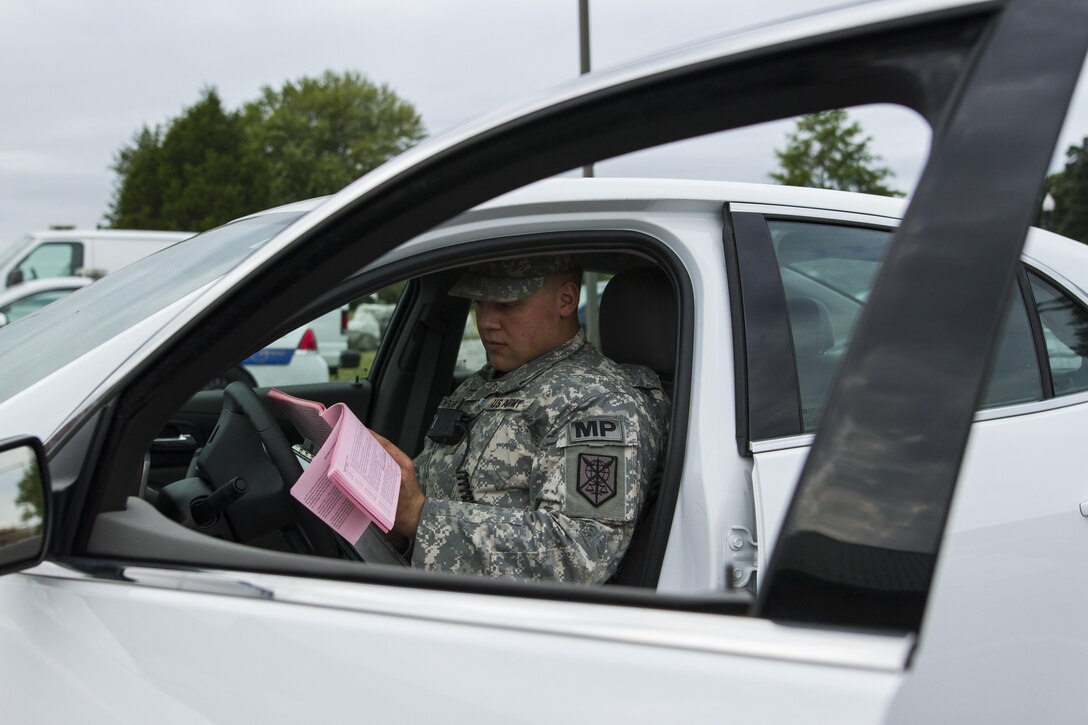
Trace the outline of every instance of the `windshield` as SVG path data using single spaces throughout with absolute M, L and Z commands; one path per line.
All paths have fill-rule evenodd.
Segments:
M 271 213 L 231 223 L 181 242 L 146 257 L 44 308 L 38 313 L 0 329 L 0 368 L 6 372 L 0 378 L 0 400 L 5 400 L 182 297 L 225 274 L 305 212 Z

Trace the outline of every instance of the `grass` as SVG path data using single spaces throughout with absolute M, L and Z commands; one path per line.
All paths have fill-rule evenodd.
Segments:
M 375 350 L 361 352 L 360 365 L 352 368 L 342 367 L 329 377 L 331 381 L 354 381 L 357 377 L 362 379 L 368 376 L 376 354 Z

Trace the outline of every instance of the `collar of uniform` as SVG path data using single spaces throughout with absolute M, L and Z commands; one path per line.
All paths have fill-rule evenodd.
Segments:
M 501 378 L 495 381 L 492 377 L 495 372 L 488 365 L 486 377 L 494 393 L 505 393 L 521 388 L 533 379 L 559 362 L 571 356 L 585 346 L 587 340 L 583 329 L 579 329 L 577 333 L 569 340 L 550 351 L 526 363 L 519 368 L 507 373 Z

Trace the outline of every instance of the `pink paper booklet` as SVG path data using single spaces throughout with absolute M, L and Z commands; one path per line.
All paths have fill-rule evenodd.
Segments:
M 320 416 L 326 409 L 322 403 L 292 396 L 274 388 L 268 391 L 267 396 L 274 401 L 301 434 L 319 446 L 325 442 L 331 432 L 331 426 Z
M 321 403 L 294 397 L 273 389 L 268 394 L 294 423 L 302 434 L 322 446 L 291 490 L 291 494 L 352 544 L 357 541 L 372 520 L 384 533 L 392 529 L 400 487 L 400 470 L 395 461 L 345 404 L 338 403 L 326 409 Z

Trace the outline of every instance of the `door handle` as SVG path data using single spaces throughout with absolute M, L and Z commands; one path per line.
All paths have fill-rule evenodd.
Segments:
M 153 449 L 163 451 L 191 451 L 196 449 L 197 445 L 195 437 L 186 433 L 180 433 L 174 437 L 161 437 L 153 439 L 152 446 Z

